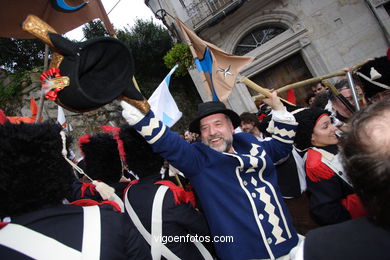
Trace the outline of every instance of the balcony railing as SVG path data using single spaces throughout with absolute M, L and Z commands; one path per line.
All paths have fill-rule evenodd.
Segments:
M 217 14 L 232 5 L 236 2 L 243 2 L 239 0 L 196 0 L 189 3 L 185 3 L 185 8 L 188 15 L 191 21 L 194 26 L 194 28 L 198 28 L 209 20 Z M 186 0 L 182 2 L 187 2 Z

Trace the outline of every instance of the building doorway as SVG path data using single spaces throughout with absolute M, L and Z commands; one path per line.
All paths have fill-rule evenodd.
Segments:
M 277 89 L 286 85 L 307 79 L 312 78 L 312 76 L 300 54 L 295 54 L 273 66 L 257 74 L 250 79 L 260 86 L 269 89 Z M 298 106 L 307 106 L 305 99 L 308 94 L 312 92 L 310 85 L 302 87 L 295 89 L 295 93 L 296 101 Z M 249 88 L 248 89 L 252 97 L 260 94 Z M 286 92 L 279 94 L 283 98 L 287 98 L 287 92 Z

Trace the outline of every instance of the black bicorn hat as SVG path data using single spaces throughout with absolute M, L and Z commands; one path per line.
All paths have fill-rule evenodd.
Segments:
M 238 114 L 231 110 L 226 108 L 225 104 L 219 101 L 211 101 L 207 102 L 198 104 L 198 109 L 197 116 L 192 121 L 189 126 L 190 133 L 191 132 L 200 134 L 200 120 L 207 116 L 215 114 L 222 113 L 228 116 L 230 119 L 232 123 L 234 128 L 238 127 L 240 124 L 240 118 Z
M 296 148 L 303 151 L 312 146 L 311 139 L 313 132 L 314 128 L 319 117 L 324 114 L 330 115 L 330 112 L 326 110 L 315 107 L 313 108 L 304 108 L 296 110 L 292 112 L 298 124 L 294 141 Z
M 389 57 L 385 56 L 381 56 L 383 57 L 378 57 L 368 62 L 361 67 L 357 70 L 357 74 L 361 80 L 362 86 L 363 84 L 365 94 L 368 99 L 380 92 L 390 89 L 390 62 Z
M 71 111 L 78 112 L 85 112 L 93 110 L 111 102 L 115 99 L 121 99 L 133 105 L 139 109 L 145 114 L 151 109 L 147 101 L 135 86 L 133 82 L 134 69 L 133 58 L 130 49 L 123 43 L 116 38 L 108 37 L 102 37 L 88 40 L 84 42 L 73 42 L 57 34 L 55 30 L 38 17 L 34 15 L 28 15 L 22 24 L 22 28 L 42 41 L 52 47 L 54 51 L 51 58 L 50 69 L 42 73 L 40 79 L 43 85 L 46 97 L 53 100 L 58 104 Z
M 53 33 L 49 33 L 49 37 L 53 44 L 56 51 L 64 57 L 59 66 L 61 76 L 68 76 L 70 79 L 70 85 L 58 92 L 57 102 L 61 105 L 69 110 L 77 112 L 83 112 L 95 109 L 111 102 L 115 99 L 122 95 L 130 97 L 135 100 L 143 100 L 144 98 L 140 92 L 138 92 L 133 84 L 132 78 L 134 74 L 133 56 L 129 48 L 123 43 L 117 39 L 110 37 L 101 37 L 77 43 L 67 39 L 58 34 Z

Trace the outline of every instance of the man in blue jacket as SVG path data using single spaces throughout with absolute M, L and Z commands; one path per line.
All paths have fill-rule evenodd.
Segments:
M 142 135 L 152 147 L 154 151 L 158 153 L 186 175 L 190 180 L 198 196 L 208 222 L 218 257 L 222 259 L 274 259 L 293 254 L 298 242 L 298 237 L 294 228 L 278 187 L 274 162 L 286 156 L 291 151 L 296 125 L 294 117 L 288 113 L 275 92 L 272 97 L 266 101 L 273 109 L 273 119 L 270 125 L 274 137 L 270 140 L 261 142 L 251 135 L 246 133 L 234 134 L 234 130 L 240 123 L 239 117 L 234 111 L 227 109 L 223 103 L 214 101 L 199 104 L 197 117 L 190 123 L 190 131 L 200 134 L 202 142 L 188 143 L 178 135 L 170 130 L 150 111 L 145 115 L 136 108 L 122 101 L 123 110 L 122 114 L 126 121 Z

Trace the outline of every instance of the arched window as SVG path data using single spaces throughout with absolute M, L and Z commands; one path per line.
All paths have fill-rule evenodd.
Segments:
M 264 26 L 256 28 L 242 38 L 239 43 L 238 43 L 234 52 L 235 55 L 243 55 L 258 47 L 280 34 L 284 32 L 285 30 L 284 28 L 276 26 Z

